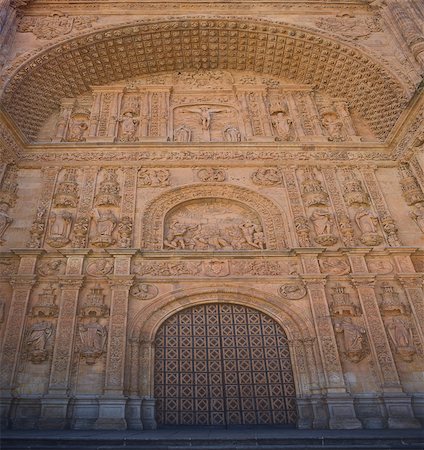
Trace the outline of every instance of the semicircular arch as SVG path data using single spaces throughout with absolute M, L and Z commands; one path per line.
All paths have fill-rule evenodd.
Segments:
M 323 36 L 318 32 L 288 24 L 255 19 L 224 17 L 192 17 L 138 22 L 103 29 L 69 39 L 35 55 L 16 70 L 5 87 L 1 102 L 2 107 L 12 118 L 30 141 L 34 139 L 42 123 L 58 106 L 62 97 L 74 97 L 89 90 L 91 86 L 97 86 L 132 77 L 172 71 L 226 69 L 252 71 L 278 77 L 284 77 L 300 83 L 309 84 L 332 95 L 345 97 L 370 124 L 377 136 L 383 139 L 387 136 L 399 115 L 404 101 L 404 90 L 398 79 L 384 67 L 364 52 L 345 43 Z

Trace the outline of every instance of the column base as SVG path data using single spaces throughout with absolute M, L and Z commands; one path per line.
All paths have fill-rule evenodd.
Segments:
M 145 430 L 157 430 L 157 424 L 155 418 L 155 398 L 144 398 L 142 402 L 141 413 L 141 419 Z
M 5 430 L 9 428 L 10 424 L 10 415 L 11 407 L 13 399 L 12 395 L 8 392 L 3 391 L 0 395 L 0 428 L 1 430 Z
M 412 405 L 414 414 L 417 419 L 424 427 L 424 394 L 414 394 L 412 398 Z
M 354 402 L 358 418 L 360 419 L 365 429 L 381 429 L 386 428 L 387 424 L 387 420 L 385 416 L 385 411 L 383 403 L 381 398 L 376 396 L 370 395 L 362 395 L 355 397 Z
M 404 394 L 398 393 L 400 394 L 384 394 L 384 402 L 386 407 L 388 418 L 388 427 L 394 429 L 421 428 L 419 421 L 415 418 L 410 397 Z
M 20 429 L 18 430 L 28 429 L 28 430 L 37 428 L 38 422 L 41 415 L 41 401 L 40 397 L 35 397 L 31 398 L 16 398 L 13 402 L 11 407 L 10 418 L 10 425 L 12 429 Z
M 352 398 L 346 395 L 337 395 L 333 394 L 331 395 L 327 395 L 327 403 L 329 415 L 329 429 L 361 429 L 362 425 L 356 416 L 356 414 Z
M 139 397 L 132 397 L 128 399 L 126 410 L 126 418 L 128 429 L 137 430 L 143 430 L 143 425 L 141 419 L 141 411 L 142 399 Z
M 99 412 L 99 408 L 98 401 L 96 397 L 90 397 L 79 397 L 75 399 L 73 403 L 71 425 L 71 429 L 82 430 L 89 430 L 93 429 L 98 418 Z
M 313 429 L 329 429 L 329 422 L 328 411 L 322 396 L 320 395 L 313 395 L 311 398 L 311 402 L 313 413 Z
M 59 430 L 68 428 L 69 424 L 68 413 L 69 398 L 61 396 L 47 396 L 41 399 L 41 415 L 37 423 L 37 427 L 40 429 L 51 430 Z
M 127 423 L 125 417 L 126 402 L 127 402 L 126 398 L 120 397 L 118 398 L 103 398 L 99 399 L 99 414 L 97 419 L 94 425 L 94 429 L 99 430 L 123 430 L 127 429 Z
M 310 399 L 297 399 L 296 403 L 297 403 L 298 416 L 297 427 L 299 429 L 311 429 L 313 426 L 313 413 L 311 404 Z

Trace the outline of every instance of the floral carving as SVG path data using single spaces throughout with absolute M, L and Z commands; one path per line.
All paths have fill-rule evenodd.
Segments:
M 223 169 L 215 168 L 203 168 L 197 170 L 197 176 L 201 182 L 221 182 L 225 181 L 226 177 L 226 173 Z

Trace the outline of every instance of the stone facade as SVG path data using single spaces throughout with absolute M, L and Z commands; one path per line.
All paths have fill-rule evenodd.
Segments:
M 303 428 L 411 428 L 423 425 L 424 315 L 423 275 L 424 271 L 424 99 L 420 83 L 424 72 L 424 8 L 419 0 L 308 0 L 173 2 L 68 2 L 40 0 L 1 0 L 1 105 L 0 143 L 0 374 L 1 426 L 17 428 L 152 429 L 161 424 L 287 423 Z

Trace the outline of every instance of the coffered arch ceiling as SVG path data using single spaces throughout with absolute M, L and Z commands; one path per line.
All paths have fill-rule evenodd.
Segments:
M 376 135 L 382 140 L 386 138 L 399 116 L 405 103 L 404 89 L 394 75 L 360 50 L 295 26 L 266 21 L 235 18 L 209 18 L 175 19 L 139 22 L 134 24 L 118 26 L 77 37 L 51 47 L 27 61 L 17 70 L 6 85 L 1 101 L 1 106 L 10 116 L 29 141 L 34 140 L 41 125 L 58 106 L 60 98 L 73 97 L 89 90 L 90 86 L 103 85 L 117 80 L 163 72 L 186 70 L 217 69 L 245 70 L 285 78 L 304 84 L 309 84 L 336 97 L 344 97 L 366 119 Z

